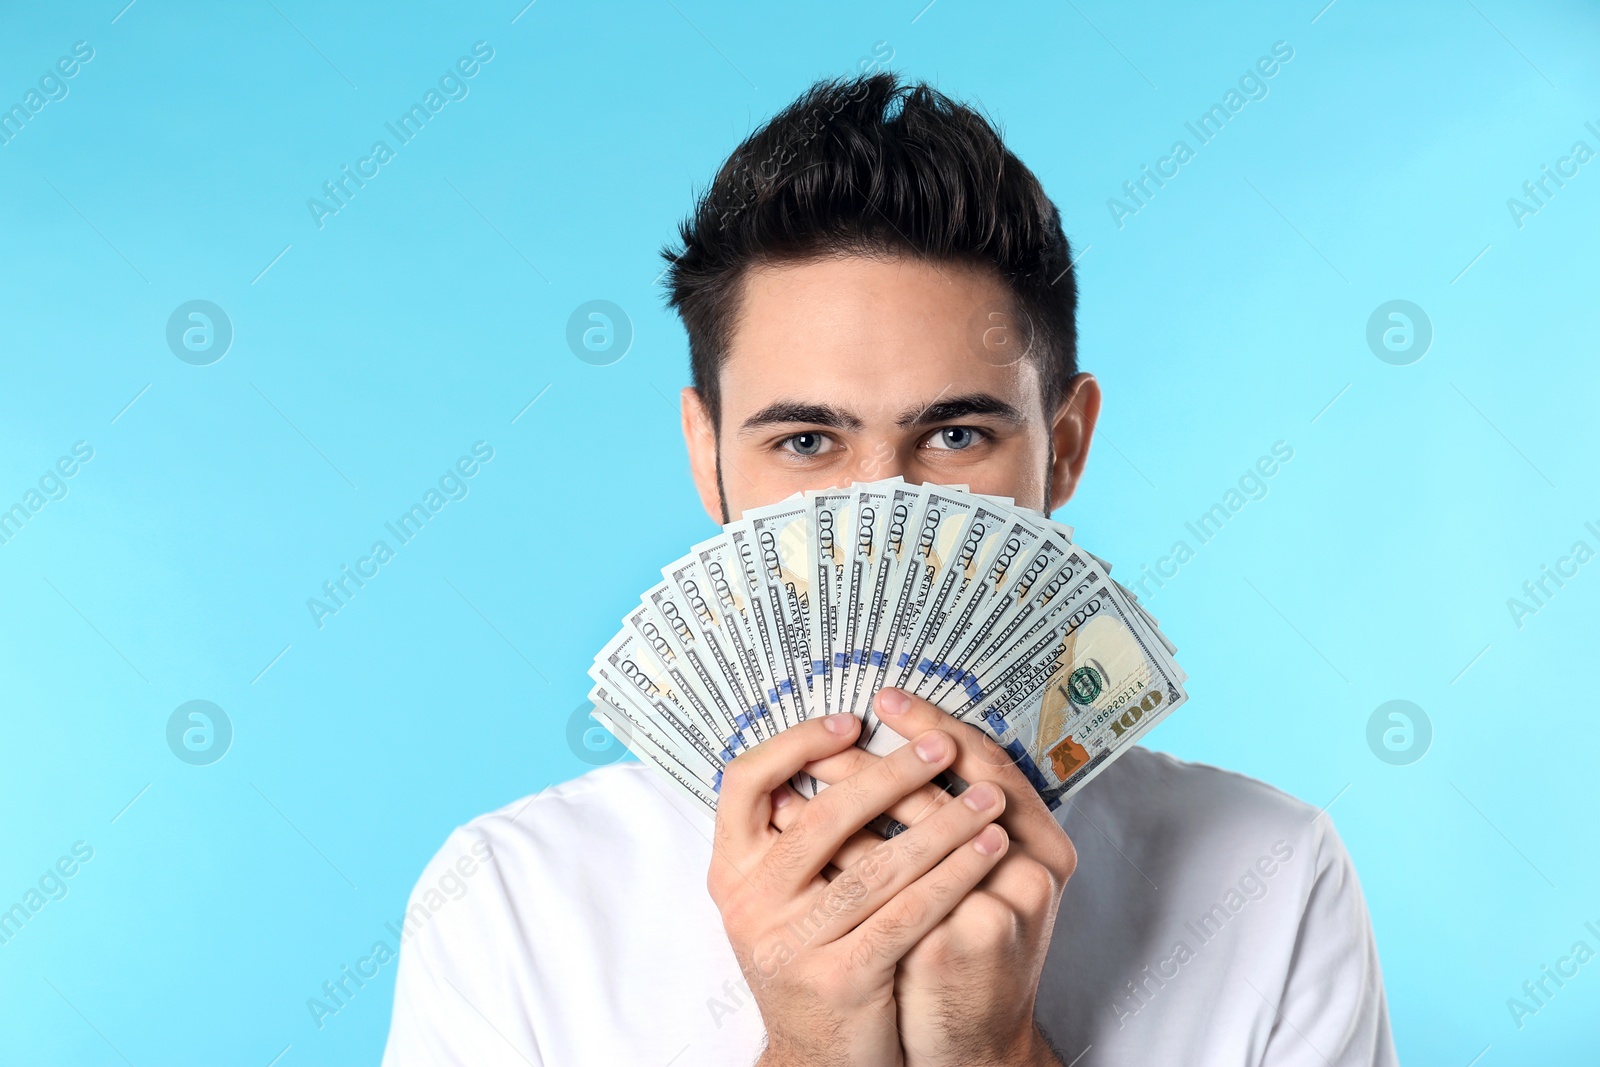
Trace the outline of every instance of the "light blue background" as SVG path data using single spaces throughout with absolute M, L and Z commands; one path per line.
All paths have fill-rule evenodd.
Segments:
M 10 906 L 80 839 L 95 855 L 0 953 L 0 1063 L 300 1065 L 375 1062 L 391 1013 L 392 963 L 319 1030 L 305 1002 L 384 937 L 426 859 L 462 821 L 588 769 L 566 740 L 591 656 L 659 565 L 713 529 L 689 491 L 674 396 L 686 379 L 684 333 L 661 305 L 656 251 L 736 141 L 820 75 L 848 73 L 886 41 L 894 67 L 986 107 L 1059 205 L 1080 258 L 1082 361 L 1105 385 L 1104 428 L 1080 493 L 1059 515 L 1131 580 L 1280 439 L 1295 456 L 1149 603 L 1180 648 L 1193 700 L 1150 737 L 1151 746 L 1260 777 L 1330 812 L 1358 865 L 1376 929 L 1398 1046 L 1409 1064 L 1571 1063 L 1600 1036 L 1600 962 L 1591 963 L 1519 1031 L 1505 1002 L 1600 920 L 1594 683 L 1600 562 L 1590 563 L 1519 629 L 1505 603 L 1600 521 L 1595 418 L 1600 161 L 1591 162 L 1519 229 L 1505 202 L 1600 124 L 1593 4 L 1470 0 L 1422 4 L 996 5 L 952 0 L 766 7 L 677 0 L 604 7 L 547 0 L 420 9 L 278 0 L 225 5 L 113 0 L 0 15 L 0 105 L 10 107 L 80 39 L 95 56 L 0 153 L 0 507 L 10 507 L 79 439 L 95 456 L 0 551 L 0 907 Z M 320 630 L 305 604 L 480 439 L 496 451 L 469 486 Z M 305 206 L 479 40 L 495 58 L 321 230 Z M 1280 39 L 1295 58 L 1120 230 L 1106 202 L 1176 140 Z M 620 363 L 591 367 L 565 345 L 568 314 L 596 297 L 626 308 L 636 337 Z M 214 366 L 181 363 L 163 339 L 172 309 L 197 297 L 226 308 L 236 338 Z M 1421 762 L 1390 767 L 1367 748 L 1367 716 L 1395 697 L 1424 707 L 1436 736 Z M 1388 366 L 1365 343 L 1367 316 L 1395 297 L 1422 305 L 1436 334 L 1420 363 Z M 168 715 L 193 698 L 224 707 L 236 733 L 220 763 L 190 767 L 166 747 Z

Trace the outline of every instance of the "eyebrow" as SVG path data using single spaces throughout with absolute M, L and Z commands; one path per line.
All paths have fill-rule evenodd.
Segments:
M 742 436 L 762 427 L 776 424 L 803 423 L 853 431 L 861 430 L 863 423 L 860 418 L 850 413 L 828 405 L 793 401 L 778 401 L 760 410 L 745 420 L 739 431 Z
M 922 407 L 904 412 L 896 419 L 896 426 L 905 428 L 951 421 L 970 416 L 992 416 L 1007 422 L 1018 423 L 1023 421 L 1022 415 L 1013 405 L 991 394 L 977 393 L 946 399 L 938 399 Z
M 1022 414 L 1011 404 L 991 394 L 975 393 L 946 399 L 937 398 L 928 404 L 904 411 L 896 418 L 896 426 L 903 429 L 951 421 L 970 416 L 991 416 L 1010 423 L 1023 422 Z M 864 425 L 863 420 L 850 412 L 825 404 L 784 400 L 768 405 L 745 420 L 738 431 L 743 437 L 765 426 L 800 423 L 858 432 Z

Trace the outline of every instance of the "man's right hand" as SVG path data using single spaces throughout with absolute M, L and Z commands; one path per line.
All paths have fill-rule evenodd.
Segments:
M 855 742 L 861 722 L 848 712 L 805 721 L 739 755 L 724 768 L 707 886 L 766 1025 L 768 1046 L 760 1062 L 771 1067 L 819 1063 L 897 1065 L 903 1062 L 894 992 L 896 963 L 994 867 L 1005 851 L 1006 833 L 995 823 L 1004 801 L 980 813 L 961 803 L 946 803 L 899 835 L 874 846 L 830 881 L 821 875 L 843 844 L 876 817 L 896 807 L 953 762 L 957 745 L 944 729 L 932 729 L 855 775 L 835 783 L 805 804 L 800 819 L 782 833 L 771 825 L 774 803 L 793 798 L 786 782 L 806 764 L 841 752 Z

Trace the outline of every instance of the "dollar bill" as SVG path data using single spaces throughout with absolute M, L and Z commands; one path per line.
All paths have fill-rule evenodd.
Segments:
M 795 688 L 805 719 L 813 714 L 815 684 L 811 668 L 812 656 L 808 631 L 811 614 L 812 578 L 808 509 L 803 499 L 791 499 L 778 504 L 746 512 L 744 518 L 749 524 L 759 566 L 759 572 L 767 600 L 777 614 L 780 645 L 789 662 L 789 677 L 805 682 Z
M 592 665 L 594 717 L 700 808 L 714 813 L 725 766 L 740 755 L 816 715 L 845 710 L 864 718 L 859 744 L 881 757 L 905 742 L 876 718 L 873 699 L 887 685 L 909 690 L 992 737 L 1052 808 L 1064 802 L 1185 701 L 1185 676 L 1172 643 L 1132 593 L 1111 577 L 1108 563 L 1074 543 L 1072 528 L 1006 498 L 894 479 L 804 493 L 749 512 L 666 567 Z M 826 786 L 801 772 L 791 782 L 807 797 Z M 895 832 L 892 819 L 871 824 L 881 833 Z

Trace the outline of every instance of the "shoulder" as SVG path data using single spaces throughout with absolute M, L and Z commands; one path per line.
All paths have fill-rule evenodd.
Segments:
M 1348 869 L 1351 863 L 1327 812 L 1262 781 L 1236 772 L 1135 746 L 1091 783 L 1058 816 L 1077 844 L 1100 833 L 1110 835 L 1134 863 L 1140 855 L 1171 873 L 1178 867 L 1221 873 L 1231 870 L 1283 867 L 1303 892 L 1332 869 Z
M 689 809 L 674 799 L 641 762 L 628 760 L 597 768 L 474 818 L 457 829 L 456 834 L 479 837 L 498 842 L 511 849 L 555 841 L 564 836 L 607 834 L 635 825 L 641 819 L 673 818 Z
M 1135 745 L 1083 792 L 1115 793 L 1124 802 L 1145 809 L 1153 809 L 1176 819 L 1193 813 L 1189 806 L 1198 803 L 1206 805 L 1209 813 L 1221 810 L 1264 821 L 1285 820 L 1294 824 L 1312 818 L 1318 809 L 1260 780 L 1208 764 L 1181 759 Z
M 1387 1043 L 1387 1023 L 1372 931 L 1351 863 L 1326 812 L 1252 777 L 1137 747 L 1131 748 L 1056 813 L 1078 851 L 1078 868 L 1067 884 L 1040 991 L 1041 1016 L 1056 1025 L 1056 1036 L 1075 1045 L 1093 1045 L 1106 1062 L 1173 1061 L 1201 1064 L 1303 1062 L 1299 1051 L 1278 1051 L 1306 1040 L 1333 1064 L 1392 1063 L 1392 1056 L 1372 1056 Z M 1263 995 L 1250 996 L 1246 981 Z
M 479 816 L 454 829 L 424 870 L 410 899 L 413 905 L 436 889 L 438 879 L 463 866 L 462 856 L 474 857 L 493 872 L 493 880 L 518 897 L 564 887 L 641 863 L 646 854 L 669 848 L 673 843 L 710 837 L 711 821 L 669 791 L 643 764 L 630 760 L 598 768 Z
M 635 899 L 641 886 L 650 886 L 666 897 L 693 882 L 680 858 L 695 855 L 697 845 L 709 857 L 711 824 L 657 781 L 641 763 L 625 761 L 591 771 L 472 819 L 452 831 L 419 876 L 396 932 L 400 945 L 395 1014 L 396 1028 L 442 1025 L 456 994 L 483 1011 L 526 1012 L 525 990 L 538 988 L 578 955 L 593 954 L 598 931 L 640 923 L 655 913 Z

